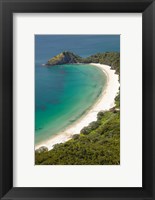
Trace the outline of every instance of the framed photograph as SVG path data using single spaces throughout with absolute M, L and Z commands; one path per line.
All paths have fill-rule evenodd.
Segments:
M 155 29 L 154 25 L 155 17 L 155 4 L 153 0 L 109 0 L 93 1 L 39 0 L 30 1 L 26 0 L 0 0 L 0 23 L 0 41 L 1 45 L 0 52 L 0 93 L 0 128 L 1 175 L 0 194 L 1 199 L 84 199 L 88 198 L 95 199 L 147 199 L 154 200 L 155 173 L 154 126 L 155 101 L 154 96 L 154 84 L 155 74 L 154 65 Z

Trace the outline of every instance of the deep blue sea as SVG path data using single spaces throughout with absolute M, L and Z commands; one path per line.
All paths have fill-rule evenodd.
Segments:
M 46 63 L 50 58 L 64 51 L 71 51 L 74 53 L 83 57 L 86 57 L 99 52 L 103 52 L 120 51 L 120 35 L 35 35 L 35 145 L 49 138 L 53 135 L 58 133 L 68 126 L 73 123 L 89 109 L 95 102 L 100 95 L 103 88 L 104 88 L 106 81 L 106 76 L 101 72 L 99 68 L 89 65 L 75 64 L 63 65 L 48 67 L 42 66 L 42 64 Z

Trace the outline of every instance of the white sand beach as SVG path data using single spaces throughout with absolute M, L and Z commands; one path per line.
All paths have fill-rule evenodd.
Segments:
M 98 120 L 97 119 L 97 113 L 100 111 L 105 111 L 115 106 L 115 98 L 118 93 L 120 84 L 119 81 L 119 75 L 115 74 L 115 70 L 111 70 L 111 67 L 107 65 L 92 63 L 90 64 L 100 68 L 106 75 L 107 77 L 107 81 L 106 86 L 103 91 L 99 98 L 93 106 L 80 118 L 74 123 L 61 132 L 53 136 L 49 139 L 35 146 L 35 149 L 37 149 L 41 147 L 42 146 L 46 146 L 49 150 L 53 148 L 53 144 L 54 145 L 58 143 L 63 143 L 68 140 L 71 139 L 74 134 L 79 134 L 81 129 L 86 126 L 88 126 L 90 122 Z

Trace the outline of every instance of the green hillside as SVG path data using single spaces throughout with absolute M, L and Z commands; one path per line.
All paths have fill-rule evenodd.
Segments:
M 97 122 L 93 122 L 87 127 L 82 130 L 80 134 L 74 135 L 72 139 L 62 144 L 56 144 L 53 149 L 47 152 L 36 153 L 36 159 L 35 164 L 40 165 L 97 165 L 116 165 L 120 164 L 120 111 L 115 109 L 104 113 L 99 113 Z

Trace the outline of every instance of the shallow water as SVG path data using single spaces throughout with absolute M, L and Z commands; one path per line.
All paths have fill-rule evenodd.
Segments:
M 36 67 L 35 74 L 36 72 L 35 89 L 36 87 L 35 94 L 35 143 L 37 144 L 42 141 L 46 140 L 55 134 L 61 131 L 65 128 L 73 123 L 89 109 L 93 105 L 100 95 L 104 86 L 106 82 L 106 77 L 99 68 L 89 65 L 83 65 L 72 64 L 68 65 L 53 66 L 49 68 L 40 66 Z

